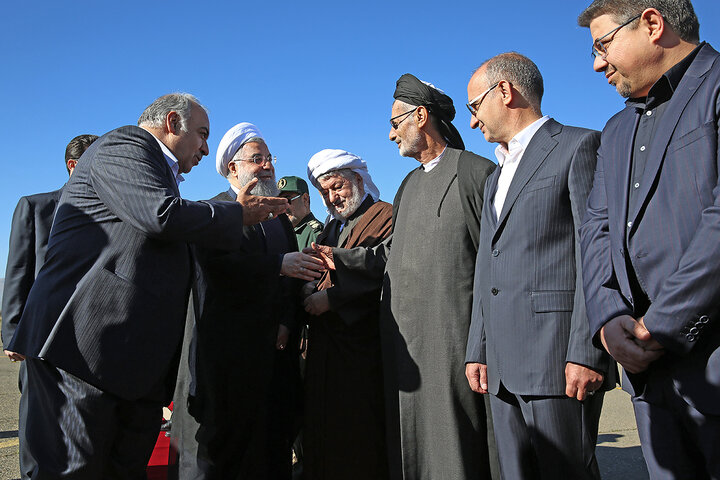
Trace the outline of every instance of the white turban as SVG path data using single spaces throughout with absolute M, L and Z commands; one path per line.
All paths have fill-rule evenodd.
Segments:
M 263 136 L 255 125 L 247 122 L 243 122 L 236 125 L 227 131 L 221 140 L 219 144 L 216 156 L 216 169 L 223 177 L 227 177 L 228 173 L 228 164 L 239 150 L 249 139 L 258 137 L 263 139 Z
M 317 179 L 324 174 L 337 170 L 344 169 L 350 169 L 362 177 L 365 193 L 370 195 L 376 202 L 379 198 L 379 190 L 373 182 L 371 177 L 368 171 L 366 162 L 358 156 L 346 151 L 337 149 L 325 149 L 312 156 L 308 163 L 307 172 L 309 180 L 316 188 L 321 189 L 320 185 Z

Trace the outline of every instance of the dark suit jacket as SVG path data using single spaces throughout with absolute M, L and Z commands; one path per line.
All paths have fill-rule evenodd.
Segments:
M 85 152 L 61 196 L 50 236 L 46 261 L 33 286 L 10 349 L 31 357 L 39 357 L 97 387 L 126 399 L 165 395 L 163 382 L 174 375 L 174 363 L 181 341 L 192 270 L 188 241 L 220 248 L 233 248 L 239 245 L 242 233 L 242 207 L 234 202 L 190 202 L 181 198 L 170 168 L 155 138 L 142 128 L 127 126 L 110 132 L 99 139 Z
M 62 191 L 61 189 L 52 192 L 42 193 L 21 197 L 14 211 L 11 228 L 7 265 L 3 291 L 2 312 L 2 335 L 3 347 L 7 348 L 14 334 L 17 325 L 20 320 L 30 289 L 45 260 L 49 235 L 55 210 Z
M 661 118 L 652 142 L 635 204 L 628 205 L 629 169 L 634 133 L 639 115 L 634 108 L 627 108 L 615 115 L 603 130 L 593 188 L 588 201 L 588 211 L 580 231 L 583 253 L 584 282 L 591 333 L 597 338 L 600 328 L 612 318 L 625 314 L 637 318 L 644 314 L 645 325 L 653 336 L 668 352 L 650 367 L 666 369 L 684 398 L 702 412 L 720 415 L 720 327 L 720 187 L 718 141 L 718 120 L 720 116 L 720 54 L 706 44 L 698 53 L 674 93 Z M 632 290 L 626 262 L 632 262 L 637 278 L 652 303 L 646 313 L 635 308 L 638 293 Z M 630 375 L 638 395 L 642 393 L 643 377 Z
M 487 363 L 489 391 L 497 395 L 500 381 L 511 393 L 529 395 L 564 395 L 566 386 L 565 371 L 566 362 L 578 363 L 607 373 L 610 367 L 607 356 L 593 347 L 586 316 L 580 271 L 580 255 L 576 232 L 582 218 L 595 166 L 599 135 L 596 131 L 564 126 L 550 118 L 532 137 L 513 177 L 502 211 L 496 221 L 493 202 L 501 169 L 496 170 L 488 179 L 486 185 L 487 199 L 483 207 L 474 283 L 473 311 L 466 358 L 467 362 Z M 611 375 L 610 385 L 614 385 L 615 376 Z

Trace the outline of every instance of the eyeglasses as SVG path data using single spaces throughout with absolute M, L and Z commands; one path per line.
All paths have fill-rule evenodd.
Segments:
M 389 120 L 391 125 L 394 130 L 397 130 L 398 126 L 409 117 L 409 115 L 416 111 L 419 107 L 419 106 L 411 110 L 398 115 L 394 117 L 393 117 Z M 398 122 L 395 122 L 395 119 L 399 118 L 405 116 L 405 118 L 404 118 Z
M 598 57 L 605 59 L 608 53 L 607 51 L 607 47 L 613 39 L 612 38 L 604 42 L 602 40 L 609 36 L 613 35 L 619 30 L 641 17 L 642 13 L 640 13 L 612 30 L 604 35 L 594 40 L 592 45 L 591 54 L 593 61 Z
M 259 154 L 255 154 L 249 159 L 238 159 L 232 161 L 241 161 L 252 162 L 258 165 L 263 165 L 266 163 L 270 163 L 275 165 L 277 161 L 277 157 L 275 157 L 269 154 L 269 155 L 265 157 Z
M 477 111 L 485 97 L 495 88 L 499 85 L 500 82 L 497 82 L 482 93 L 466 104 L 466 106 L 472 115 L 476 117 Z M 473 106 L 476 102 L 478 106 Z

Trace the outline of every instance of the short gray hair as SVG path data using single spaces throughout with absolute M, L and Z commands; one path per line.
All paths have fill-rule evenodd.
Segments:
M 618 24 L 625 23 L 633 17 L 640 14 L 649 7 L 657 9 L 676 34 L 683 40 L 690 43 L 699 43 L 699 22 L 690 0 L 595 0 L 579 15 L 577 21 L 579 26 L 587 28 L 594 19 L 603 15 L 610 15 L 614 22 Z M 637 27 L 637 23 L 629 25 L 631 29 Z
M 252 137 L 247 140 L 241 144 L 231 160 L 228 163 L 242 160 L 238 157 L 241 157 L 243 148 L 250 143 L 267 144 L 262 137 L 257 137 Z M 228 168 L 228 173 L 225 178 L 229 178 L 232 176 L 232 172 Z
M 350 181 L 356 185 L 360 182 L 357 180 L 363 178 L 351 169 L 349 168 L 343 168 L 341 169 L 333 170 L 323 174 L 318 177 L 317 180 L 318 182 L 326 180 L 328 178 L 335 176 L 340 176 Z M 362 192 L 360 193 L 364 193 L 364 184 L 362 187 Z
M 138 120 L 138 126 L 142 126 L 159 128 L 164 125 L 167 115 L 173 111 L 177 112 L 180 118 L 180 127 L 183 132 L 187 132 L 187 122 L 191 115 L 192 102 L 196 104 L 207 112 L 207 109 L 193 95 L 186 93 L 172 93 L 160 97 L 145 109 Z
M 539 110 L 544 92 L 544 85 L 542 76 L 536 64 L 527 57 L 516 52 L 506 52 L 498 55 L 484 62 L 476 71 L 485 66 L 484 74 L 488 87 L 500 81 L 505 80 L 509 82 L 534 106 Z

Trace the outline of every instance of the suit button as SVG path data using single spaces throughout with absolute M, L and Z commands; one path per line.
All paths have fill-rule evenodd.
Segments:
M 493 287 L 491 290 L 492 295 L 495 296 L 499 293 L 499 290 L 497 288 Z
M 495 249 L 492 252 L 492 256 L 495 257 L 497 257 L 499 254 L 500 253 L 499 250 Z
M 697 327 L 693 327 L 689 329 L 689 334 L 693 336 L 697 336 L 700 332 L 698 328 Z
M 627 222 L 627 227 L 630 228 L 631 228 L 633 223 L 630 221 L 631 222 Z
M 688 341 L 689 342 L 694 342 L 696 340 L 696 336 L 691 334 L 687 334 L 686 337 L 686 338 Z
M 708 316 L 706 315 L 702 315 L 698 320 L 699 322 L 703 324 L 707 324 L 709 321 L 710 320 Z

